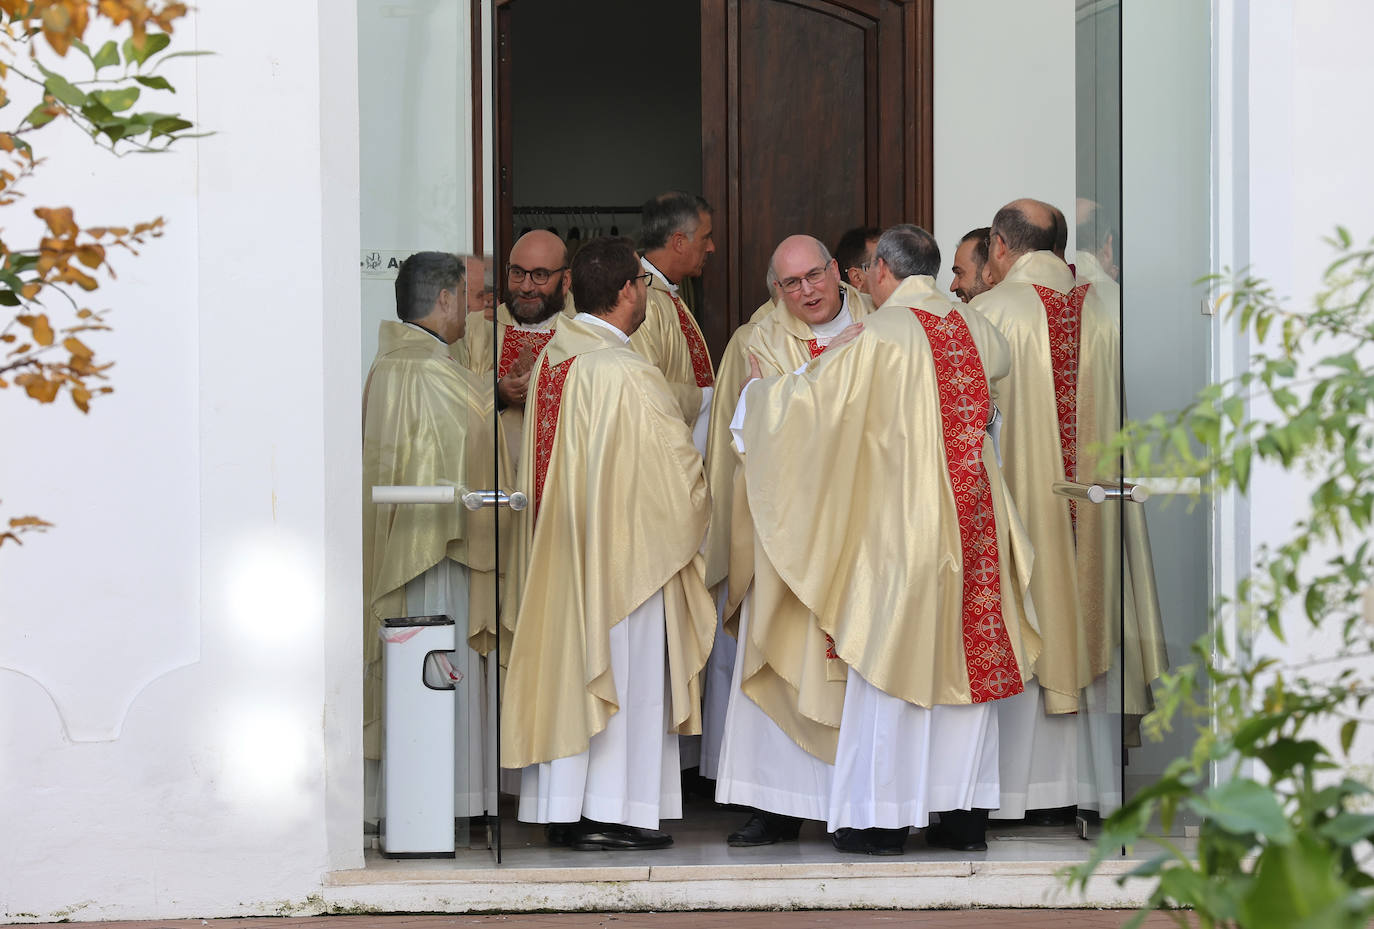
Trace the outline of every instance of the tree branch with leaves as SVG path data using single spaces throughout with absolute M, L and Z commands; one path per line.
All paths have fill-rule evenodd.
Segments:
M 6 126 L 0 119 L 0 209 L 18 209 L 23 187 L 45 164 L 34 145 L 38 134 L 52 126 L 67 122 L 82 130 L 96 147 L 118 156 L 133 153 L 162 153 L 178 141 L 199 136 L 192 122 L 176 113 L 137 108 L 147 93 L 174 94 L 177 89 L 158 71 L 169 59 L 205 53 L 191 50 L 169 51 L 175 26 L 189 14 L 185 3 L 150 0 L 0 0 L 0 112 L 9 111 L 20 97 L 36 98 L 33 106 Z M 84 414 L 96 398 L 113 392 L 108 371 L 114 364 L 97 356 L 93 335 L 109 330 L 108 310 L 89 305 L 102 277 L 116 277 L 109 257 L 118 251 L 137 256 L 140 247 L 164 233 L 162 217 L 117 225 L 81 226 L 72 207 L 39 205 L 31 211 L 42 223 L 36 240 L 18 241 L 8 230 L 14 224 L 0 224 L 0 391 L 13 390 L 41 404 L 52 404 L 65 395 Z M 0 526 L 0 546 L 51 526 L 37 516 L 13 516 Z M 93 51 L 85 39 L 95 31 L 110 36 Z

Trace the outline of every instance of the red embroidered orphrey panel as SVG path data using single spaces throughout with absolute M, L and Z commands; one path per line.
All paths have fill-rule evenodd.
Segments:
M 504 325 L 503 330 L 501 350 L 497 370 L 498 379 L 507 375 L 523 350 L 528 350 L 532 359 L 537 357 L 550 340 L 554 332 L 553 328 L 543 331 L 524 330 Z
M 1001 612 L 1000 566 L 990 481 L 981 456 L 992 403 L 978 350 L 965 321 L 957 310 L 943 318 L 911 307 L 926 332 L 935 367 L 947 464 L 958 516 L 962 552 L 963 598 L 962 634 L 972 703 L 981 703 L 1022 693 L 1023 683 Z
M 568 374 L 577 356 L 573 356 L 558 365 L 544 364 L 538 374 L 534 398 L 534 409 L 536 434 L 534 522 L 537 522 L 549 464 L 555 440 L 563 391 Z
M 676 309 L 679 326 L 687 343 L 697 387 L 713 386 L 714 380 L 712 366 L 706 345 L 684 305 L 675 294 L 669 294 Z
M 1045 310 L 1048 330 L 1051 368 L 1055 395 L 1065 481 L 1075 481 L 1077 477 L 1077 402 L 1082 308 L 1089 284 L 1075 287 L 1069 294 L 1063 294 L 1046 287 L 1034 285 Z M 1069 500 L 1071 522 L 1076 528 L 1076 505 Z
M 835 643 L 833 637 L 828 634 L 824 634 L 826 645 L 826 658 L 829 660 L 840 660 L 835 647 Z M 812 360 L 818 357 L 826 350 L 817 339 L 810 339 L 806 344 Z

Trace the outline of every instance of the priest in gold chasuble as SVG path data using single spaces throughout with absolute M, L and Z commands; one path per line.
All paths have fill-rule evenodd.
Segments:
M 363 396 L 364 572 L 364 749 L 369 762 L 382 758 L 382 648 L 378 633 L 383 619 L 444 614 L 453 619 L 462 633 L 451 663 L 464 675 L 454 688 L 458 705 L 456 811 L 462 817 L 495 811 L 495 784 L 488 783 L 486 758 L 494 749 L 494 673 L 488 678 L 484 657 L 495 641 L 495 586 L 491 515 L 470 513 L 460 505 L 371 504 L 370 488 L 375 485 L 423 485 L 492 486 L 493 406 L 490 384 L 453 360 L 452 345 L 463 335 L 466 313 L 463 263 L 454 255 L 422 251 L 404 262 L 395 283 L 398 320 L 380 323 L 378 353 L 369 373 Z M 369 779 L 378 772 L 368 764 Z
M 518 462 L 523 432 L 524 411 L 530 372 L 538 355 L 548 343 L 560 320 L 574 315 L 565 245 L 558 236 L 540 228 L 524 235 L 513 245 L 505 272 L 505 301 L 496 308 L 494 321 L 475 311 L 469 317 L 460 357 L 472 372 L 490 377 L 496 355 L 497 399 L 505 440 L 502 483 L 508 485 Z
M 716 636 L 703 681 L 703 704 L 701 746 L 699 764 L 701 776 L 716 780 L 735 655 L 733 627 L 728 635 L 725 629 L 738 609 L 743 591 L 732 597 L 726 583 L 731 555 L 731 526 L 737 476 L 738 457 L 731 440 L 729 426 L 738 397 L 737 388 L 727 387 L 743 383 L 749 371 L 745 346 L 753 325 L 776 306 L 770 299 L 759 307 L 750 319 L 735 330 L 723 352 L 717 378 L 727 389 L 713 393 L 709 415 L 705 460 L 707 481 L 711 496 L 711 517 L 704 549 L 706 583 L 716 603 L 718 618 Z
M 753 807 L 756 813 L 726 840 L 734 847 L 760 845 L 795 836 L 801 819 L 825 820 L 836 728 L 816 725 L 799 707 L 792 691 L 774 676 L 773 665 L 764 661 L 758 646 L 746 647 L 747 666 L 740 669 L 747 688 L 741 693 L 738 681 L 731 691 L 717 780 L 716 801 Z M 769 262 L 769 283 L 779 298 L 750 330 L 742 353 L 755 359 L 764 377 L 787 374 L 805 365 L 849 327 L 873 310 L 868 297 L 842 281 L 837 262 L 817 238 L 798 234 L 781 242 Z M 743 601 L 739 633 L 743 642 L 753 634 L 768 653 L 814 649 L 814 660 L 807 667 L 816 675 L 832 665 L 821 656 L 834 651 L 809 614 L 763 562 L 764 580 L 754 588 L 754 541 L 746 505 L 730 523 L 732 548 L 739 553 L 728 564 L 729 608 Z M 818 715 L 838 722 L 843 696 L 844 669 L 834 662 L 835 684 L 821 690 L 830 694 L 830 705 Z M 773 718 L 785 719 L 781 729 Z
M 716 377 L 707 346 L 696 320 L 679 295 L 680 283 L 687 277 L 699 277 L 714 249 L 711 208 L 702 197 L 671 191 L 644 204 L 641 229 L 642 267 L 652 273 L 644 323 L 631 337 L 630 345 L 662 371 L 679 403 L 683 419 L 692 430 L 694 444 L 700 455 L 705 452 L 707 421 Z
M 940 250 L 928 234 L 911 225 L 885 231 L 877 247 L 874 297 L 886 305 L 864 319 L 854 341 L 826 351 L 801 372 L 751 381 L 742 394 L 732 428 L 743 456 L 749 512 L 756 541 L 754 606 L 737 660 L 743 693 L 763 710 L 788 693 L 796 711 L 769 717 L 791 738 L 833 730 L 830 746 L 797 744 L 833 764 L 825 813 L 837 847 L 849 851 L 899 855 L 910 826 L 929 826 L 932 811 L 942 819 L 927 841 L 959 848 L 977 848 L 984 842 L 979 812 L 998 804 L 996 702 L 1021 692 L 1040 645 L 1026 593 L 1032 570 L 1032 553 L 1001 476 L 989 430 L 998 384 L 1008 374 L 1007 344 L 991 325 L 934 290 Z M 810 623 L 802 634 L 772 635 L 762 584 L 771 576 L 787 591 L 769 595 L 774 604 L 793 597 Z M 770 682 L 773 692 L 753 700 L 750 685 L 753 679 Z M 797 716 L 807 719 L 806 730 L 788 730 Z M 834 689 L 844 688 L 836 719 Z
M 502 715 L 502 764 L 522 771 L 519 819 L 554 824 L 549 839 L 582 850 L 659 848 L 672 841 L 657 829 L 661 820 L 682 816 L 677 735 L 700 733 L 700 676 L 711 647 L 716 617 L 704 579 L 700 548 L 710 514 L 702 462 L 663 375 L 626 344 L 644 317 L 648 277 L 626 239 L 594 239 L 579 249 L 572 266 L 572 288 L 580 313 L 562 323 L 535 365 L 518 484 L 527 488 L 533 503 L 517 541 L 503 615 L 513 632 Z
M 1010 343 L 1014 357 L 1004 408 L 1006 420 L 1002 447 L 1009 485 L 1036 547 L 1036 567 L 1031 586 L 1045 644 L 1036 672 L 1037 686 L 1006 707 L 1002 760 L 1004 798 L 996 818 L 1044 817 L 1051 810 L 1095 803 L 1094 790 L 1084 791 L 1086 727 L 1104 736 L 1103 726 L 1091 726 L 1084 701 L 1088 688 L 1099 689 L 1116 662 L 1118 536 L 1115 505 L 1076 504 L 1052 492 L 1054 481 L 1109 479 L 1083 451 L 1115 430 L 1117 424 L 1119 337 L 1117 322 L 1091 285 L 1076 282 L 1067 265 L 1052 253 L 1055 224 L 1053 209 L 1037 200 L 1018 200 L 998 211 L 990 235 L 988 275 L 995 285 L 970 303 L 996 325 Z M 1162 651 L 1145 662 L 1153 669 L 1137 677 L 1136 694 L 1157 671 Z

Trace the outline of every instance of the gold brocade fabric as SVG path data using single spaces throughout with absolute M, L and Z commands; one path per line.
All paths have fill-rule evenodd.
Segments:
M 722 355 L 710 412 L 705 458 L 707 478 L 712 500 L 712 513 L 704 552 L 706 565 L 706 584 L 713 590 L 726 580 L 730 566 L 731 532 L 735 474 L 739 459 L 730 435 L 729 424 L 734 414 L 740 388 L 749 373 L 748 355 L 745 346 L 753 325 L 770 312 L 775 305 L 770 301 L 760 306 L 749 320 L 736 329 Z M 741 590 L 729 594 L 730 606 L 726 615 L 732 614 L 744 595 Z
M 694 424 L 701 409 L 701 389 L 697 383 L 691 355 L 671 293 L 655 274 L 651 279 L 644 323 L 630 337 L 629 346 L 647 359 L 662 372 L 680 408 L 682 418 L 689 427 Z M 696 329 L 699 337 L 700 330 L 694 317 L 687 313 L 689 324 Z
M 504 767 L 515 768 L 581 753 L 618 709 L 610 661 L 609 630 L 660 589 L 664 590 L 672 730 L 687 735 L 700 731 L 700 674 L 712 647 L 716 618 L 698 549 L 705 534 L 710 507 L 702 461 L 662 374 L 603 327 L 575 319 L 563 321 L 539 361 L 535 373 L 574 357 L 564 385 L 536 522 L 528 509 L 519 526 L 502 621 L 513 633 L 502 713 L 501 756 Z M 539 491 L 532 485 L 538 433 L 556 424 L 540 420 L 545 398 L 531 392 L 533 426 L 526 431 L 518 484 L 534 499 Z
M 1012 347 L 1012 370 L 1001 407 L 1006 419 L 1000 440 L 1007 482 L 1035 545 L 1036 563 L 1031 590 L 1045 646 L 1035 669 L 1049 713 L 1077 712 L 1080 691 L 1117 660 L 1121 554 L 1120 503 L 1077 506 L 1076 540 L 1067 498 L 1053 494 L 1052 483 L 1065 479 L 1045 310 L 1034 284 L 1067 294 L 1077 284 L 1065 263 L 1048 252 L 1033 252 L 1018 259 L 1002 282 L 969 304 L 996 325 Z M 1116 482 L 1117 468 L 1099 469 L 1092 447 L 1118 429 L 1120 337 L 1117 314 L 1104 301 L 1096 283 L 1085 295 L 1081 318 L 1076 413 L 1078 483 Z M 1127 524 L 1141 534 L 1129 546 L 1148 562 L 1128 578 L 1126 689 L 1128 707 L 1148 703 L 1145 685 L 1167 666 L 1142 514 L 1129 506 Z
M 369 374 L 363 398 L 364 559 L 365 756 L 381 757 L 381 644 L 377 635 L 381 619 L 405 616 L 405 585 L 447 557 L 470 567 L 470 606 L 467 618 L 467 644 L 484 655 L 492 646 L 496 628 L 493 529 L 490 511 L 471 513 L 459 504 L 372 504 L 371 486 L 456 484 L 461 490 L 493 486 L 492 387 L 451 358 L 451 348 L 427 333 L 394 320 L 380 323 L 378 353 Z
M 501 356 L 506 330 L 517 323 L 506 304 L 502 303 L 497 308 L 494 322 L 486 320 L 481 313 L 468 314 L 464 339 L 455 345 L 455 357 L 474 373 L 490 378 L 493 368 L 493 358 Z M 514 475 L 522 443 L 524 407 L 507 407 L 499 413 L 506 439 L 502 460 L 501 487 L 508 487 Z M 539 324 L 536 328 L 554 330 L 560 320 L 577 315 L 570 290 L 565 296 L 563 310 Z M 493 348 L 492 341 L 494 332 L 497 341 Z
M 1104 666 L 1118 660 L 1122 661 L 1124 712 L 1129 716 L 1141 716 L 1153 709 L 1148 686 L 1169 667 L 1144 505 L 1109 500 L 1101 505 L 1080 505 L 1077 538 L 1077 561 L 1081 611 L 1085 618 L 1102 617 L 1103 633 L 1086 641 L 1106 651 L 1106 655 L 1090 657 L 1090 664 Z M 1120 287 L 1102 268 L 1095 255 L 1080 250 L 1076 256 L 1077 282 L 1092 284 L 1085 307 L 1085 320 L 1095 324 L 1084 329 L 1083 364 L 1119 372 L 1120 332 Z M 1116 376 L 1112 376 L 1100 397 L 1079 396 L 1079 482 L 1116 482 L 1118 466 L 1114 463 L 1102 466 L 1093 445 L 1106 440 L 1119 429 L 1121 407 Z M 1084 509 L 1093 510 L 1084 523 Z M 1089 317 L 1089 306 L 1097 303 Z M 1135 470 L 1127 463 L 1127 474 Z
M 909 306 L 943 317 L 961 309 L 936 290 L 930 277 L 908 278 L 885 306 L 863 319 L 865 330 L 855 341 L 818 357 L 802 375 L 768 378 L 750 387 L 743 433 L 748 504 L 756 536 L 755 614 L 786 599 L 768 589 L 775 575 L 799 605 L 783 621 L 809 623 L 833 637 L 838 657 L 885 693 L 921 706 L 972 702 L 964 648 L 961 537 L 948 473 L 938 387 L 926 332 Z M 765 633 L 756 639 L 752 620 L 742 673 L 759 679 L 756 698 L 773 704 L 783 683 L 791 693 L 796 712 L 772 717 L 800 746 L 828 761 L 817 742 L 820 727 L 838 727 L 838 714 L 831 692 L 839 685 L 817 669 L 816 637 Z M 988 437 L 981 453 L 991 484 L 1003 599 L 1002 616 L 1022 681 L 1027 680 L 1040 644 L 1024 594 L 1031 579 L 1032 556 L 1027 537 L 1011 505 Z M 1007 375 L 1009 353 L 997 331 L 976 314 L 963 312 L 995 398 L 996 382 Z M 797 711 L 809 720 L 808 732 L 793 726 Z

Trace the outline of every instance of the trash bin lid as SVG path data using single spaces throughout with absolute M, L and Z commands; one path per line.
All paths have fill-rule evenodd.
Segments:
M 383 626 L 389 628 L 399 628 L 429 626 L 451 626 L 456 624 L 453 619 L 445 615 L 438 615 L 390 618 L 382 620 Z

